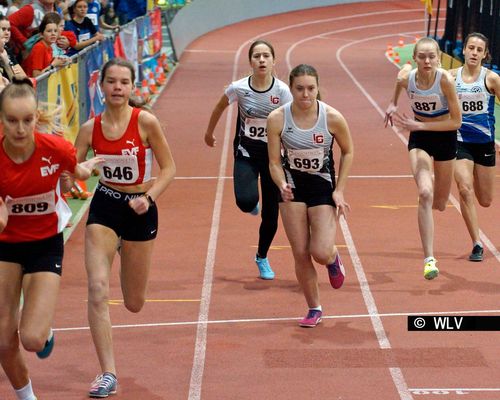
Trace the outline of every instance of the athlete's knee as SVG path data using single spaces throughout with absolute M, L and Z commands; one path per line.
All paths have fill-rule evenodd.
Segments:
M 97 306 L 101 304 L 109 302 L 109 284 L 103 279 L 97 279 L 95 280 L 89 280 L 88 285 L 88 299 L 89 305 L 93 306 Z
M 237 197 L 236 199 L 236 203 L 239 209 L 244 212 L 248 213 L 255 209 L 256 205 L 257 205 L 258 199 L 257 200 L 253 198 L 249 197 Z
M 332 251 L 327 249 L 320 249 L 316 250 L 312 250 L 311 254 L 315 262 L 322 265 L 326 265 L 331 261 L 332 257 Z
M 419 203 L 422 204 L 428 204 L 433 202 L 433 197 L 434 197 L 432 188 L 431 187 L 425 186 L 426 187 L 419 188 L 419 195 L 418 193 L 419 199 Z
M 478 202 L 481 206 L 486 208 L 491 206 L 492 202 L 492 197 L 485 197 L 481 198 L 478 198 Z
M 31 329 L 25 329 L 19 332 L 21 344 L 26 351 L 33 352 L 37 352 L 42 350 L 45 346 L 47 339 L 47 332 L 39 330 Z
M 468 203 L 469 202 L 473 201 L 474 197 L 474 190 L 472 186 L 468 184 L 462 184 L 458 185 L 459 195 L 462 200 L 463 201 Z
M 132 296 L 134 297 L 125 298 L 124 300 L 124 304 L 127 310 L 133 313 L 137 313 L 141 311 L 145 303 L 145 299 L 144 296 Z

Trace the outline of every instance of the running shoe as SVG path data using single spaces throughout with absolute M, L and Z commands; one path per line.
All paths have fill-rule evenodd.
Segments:
M 250 214 L 254 216 L 257 216 L 258 215 L 260 210 L 260 206 L 259 201 L 251 212 L 250 210 Z
M 428 280 L 431 280 L 437 277 L 439 273 L 439 271 L 436 265 L 437 264 L 437 260 L 435 258 L 431 258 L 424 266 L 424 278 Z
M 482 246 L 478 244 L 477 244 L 475 245 L 474 245 L 473 249 L 470 255 L 469 256 L 469 261 L 478 262 L 482 261 L 483 259 L 483 251 L 484 251 Z
M 54 345 L 54 334 L 52 329 L 50 329 L 49 335 L 44 347 L 42 350 L 36 353 L 39 359 L 44 359 L 48 357 L 49 357 L 52 352 Z
M 260 278 L 266 280 L 270 280 L 274 279 L 275 275 L 275 274 L 272 269 L 267 258 L 261 258 L 257 256 L 256 255 L 255 260 L 255 261 L 258 267 L 260 275 Z
M 328 271 L 329 278 L 331 286 L 335 289 L 339 289 L 343 284 L 345 277 L 345 270 L 342 262 L 338 253 L 337 253 L 334 261 L 326 266 Z
M 92 384 L 89 393 L 89 398 L 105 398 L 111 395 L 116 394 L 117 390 L 117 379 L 115 375 L 109 372 L 105 372 L 104 374 L 98 375 Z
M 299 322 L 299 326 L 309 328 L 311 328 L 315 327 L 321 322 L 322 318 L 322 311 L 318 310 L 310 309 L 305 317 Z

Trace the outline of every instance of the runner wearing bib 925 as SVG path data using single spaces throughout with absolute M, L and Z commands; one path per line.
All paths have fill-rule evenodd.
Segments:
M 332 288 L 338 289 L 343 285 L 345 272 L 335 244 L 336 220 L 341 215 L 345 216 L 350 207 L 344 199 L 344 191 L 353 156 L 353 144 L 347 123 L 340 112 L 319 100 L 319 80 L 317 71 L 310 65 L 300 64 L 290 72 L 290 84 L 293 100 L 269 114 L 267 127 L 268 133 L 269 168 L 272 177 L 281 194 L 280 211 L 285 231 L 290 242 L 295 263 L 295 272 L 309 308 L 308 313 L 298 324 L 303 327 L 314 327 L 321 321 L 322 313 L 317 274 L 312 260 L 326 266 Z M 335 138 L 341 152 L 337 182 L 335 182 L 333 151 L 332 151 Z
M 261 279 L 273 279 L 275 275 L 268 261 L 267 254 L 278 227 L 279 209 L 278 205 L 279 193 L 270 176 L 268 166 L 266 119 L 271 111 L 291 100 L 291 95 L 287 85 L 273 76 L 273 69 L 275 62 L 274 50 L 271 44 L 263 40 L 257 40 L 250 45 L 248 56 L 253 71 L 252 75 L 233 82 L 229 85 L 213 110 L 205 136 L 205 141 L 208 146 L 214 147 L 216 143 L 214 132 L 216 126 L 223 112 L 231 103 L 238 102 L 238 114 L 236 132 L 234 139 L 234 190 L 237 206 L 244 212 L 255 215 L 259 213 L 259 197 L 258 182 L 260 178 L 262 201 L 261 220 L 257 253 L 255 259 Z
M 460 197 L 460 210 L 472 241 L 472 251 L 469 256 L 470 261 L 479 262 L 483 260 L 483 245 L 480 238 L 477 212 L 475 206 L 475 197 L 481 207 L 489 207 L 493 200 L 496 158 L 495 141 L 495 117 L 494 113 L 495 97 L 500 98 L 500 78 L 498 74 L 484 67 L 483 63 L 488 61 L 490 57 L 488 49 L 488 38 L 480 33 L 475 32 L 468 35 L 464 41 L 463 52 L 465 62 L 462 67 L 449 71 L 455 78 L 457 92 L 462 110 L 462 124 L 458 133 L 458 147 L 455 177 Z
M 101 368 L 101 372 L 91 385 L 89 396 L 102 398 L 117 392 L 116 368 L 112 344 L 111 324 L 108 305 L 110 270 L 119 243 L 121 263 L 120 278 L 125 308 L 134 313 L 141 311 L 145 301 L 154 240 L 158 232 L 158 214 L 155 202 L 175 177 L 175 165 L 167 142 L 158 119 L 152 113 L 130 106 L 130 97 L 134 86 L 135 72 L 133 65 L 127 61 L 118 58 L 107 61 L 101 72 L 101 85 L 105 98 L 106 107 L 103 113 L 82 125 L 76 141 L 78 159 L 85 159 L 89 148 L 105 161 L 100 167 L 100 179 L 90 206 L 86 230 L 85 253 L 85 262 L 88 278 L 88 315 L 90 328 Z M 159 171 L 157 178 L 152 180 L 153 155 L 158 163 Z
M 60 185 L 60 176 L 69 173 L 79 179 L 87 179 L 100 160 L 96 158 L 77 164 L 76 151 L 72 144 L 60 136 L 47 133 L 40 133 L 40 128 L 52 125 L 54 116 L 50 117 L 37 109 L 37 100 L 31 81 L 27 78 L 8 84 L 0 95 L 0 117 L 3 133 L 0 140 L 0 362 L 16 394 L 16 399 L 36 400 L 29 376 L 28 367 L 20 350 L 20 343 L 28 352 L 37 352 L 38 358 L 46 358 L 51 354 L 55 340 L 51 329 L 60 283 L 64 250 L 63 230 L 71 216 L 71 211 L 63 197 Z M 24 305 L 20 308 L 21 289 L 24 296 Z
M 452 76 L 446 71 L 440 68 L 440 51 L 438 43 L 433 38 L 421 38 L 415 45 L 413 55 L 417 68 L 413 69 L 407 64 L 399 71 L 393 97 L 386 111 L 385 126 L 394 121 L 399 128 L 410 131 L 408 146 L 411 169 L 417 185 L 419 197 L 418 204 L 418 225 L 424 253 L 424 279 L 433 279 L 438 276 L 437 261 L 434 256 L 434 224 L 432 210 L 444 211 L 449 199 L 457 150 L 457 131 L 461 122 L 461 113 Z M 403 89 L 407 91 L 414 118 L 396 113 L 399 96 Z

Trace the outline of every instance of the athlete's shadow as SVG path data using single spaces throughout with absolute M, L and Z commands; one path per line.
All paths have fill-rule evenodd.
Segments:
M 472 280 L 473 273 L 470 280 L 459 275 L 453 274 L 447 271 L 440 271 L 440 287 L 426 291 L 431 295 L 444 295 L 453 292 L 472 291 L 484 294 L 498 294 L 500 291 L 500 283 L 498 283 L 487 281 L 476 281 Z M 442 278 L 446 278 L 448 280 L 441 279 Z
M 340 321 L 336 319 L 332 319 L 324 318 L 320 324 L 314 328 L 303 328 L 298 326 L 292 336 L 295 339 L 304 344 L 312 345 L 322 340 L 330 346 L 340 346 L 356 344 L 360 344 L 369 341 L 373 341 L 375 337 L 372 326 L 370 322 L 366 325 L 366 329 L 360 329 L 356 327 L 353 327 L 354 321 Z
M 277 289 L 292 292 L 302 293 L 299 285 L 296 280 L 289 280 L 276 278 L 272 280 L 264 280 L 257 277 L 253 278 L 249 277 L 232 279 L 227 277 L 220 277 L 215 279 L 217 283 L 227 283 L 225 291 L 229 293 L 236 293 L 240 292 L 242 287 L 244 290 L 253 291 L 275 290 Z

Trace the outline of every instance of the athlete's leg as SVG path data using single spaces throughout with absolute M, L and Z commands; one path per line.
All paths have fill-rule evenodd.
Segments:
M 434 193 L 433 189 L 432 166 L 432 160 L 428 153 L 418 148 L 413 148 L 409 153 L 410 163 L 413 175 L 417 185 L 418 193 L 418 225 L 425 258 L 433 256 L 433 245 L 434 225 L 432 212 L 433 198 Z
M 125 306 L 130 311 L 136 313 L 142 309 L 146 298 L 146 293 L 151 263 L 151 257 L 153 248 L 154 240 L 144 241 L 132 241 L 122 240 L 121 257 L 121 268 L 120 273 L 121 285 Z
M 19 333 L 21 342 L 26 350 L 34 352 L 41 351 L 44 347 L 49 335 L 53 320 L 61 278 L 57 273 L 45 272 L 40 272 L 25 274 L 23 280 L 23 287 L 24 303 L 21 315 Z
M 258 167 L 255 162 L 254 162 L 248 158 L 240 157 L 236 157 L 234 163 L 233 175 L 234 177 L 234 190 L 237 206 L 244 212 L 250 212 L 254 210 L 259 200 L 258 183 L 258 178 L 259 172 Z
M 262 205 L 261 220 L 259 231 L 258 256 L 262 258 L 266 258 L 267 254 L 278 228 L 279 206 L 279 197 L 280 195 L 278 187 L 274 184 L 269 171 L 268 161 L 265 164 L 261 165 L 260 172 L 260 180 L 262 196 Z
M 309 246 L 310 241 L 309 226 L 306 203 L 288 202 L 279 204 L 280 211 L 284 228 L 292 249 L 295 263 L 295 272 L 299 283 L 302 289 L 309 308 L 315 308 L 320 306 L 320 299 L 317 274 L 312 261 Z
M 460 198 L 460 210 L 471 238 L 474 243 L 479 241 L 479 229 L 474 197 L 474 164 L 472 160 L 465 159 L 461 159 L 456 161 L 455 173 L 454 174 Z
M 444 211 L 445 210 L 449 200 L 453 178 L 455 162 L 455 158 L 451 160 L 443 161 L 434 161 L 434 192 L 433 209 L 436 209 L 440 211 Z
M 0 362 L 4 370 L 6 375 L 14 389 L 19 389 L 27 385 L 29 381 L 29 375 L 27 365 L 20 351 L 18 330 L 19 320 L 19 306 L 21 290 L 22 276 L 21 266 L 17 264 L 0 261 Z
M 474 189 L 477 199 L 479 203 L 482 207 L 489 207 L 493 200 L 495 173 L 496 171 L 495 166 L 485 166 L 478 164 L 474 164 Z
M 116 375 L 115 363 L 113 349 L 112 332 L 109 311 L 109 283 L 111 267 L 116 251 L 118 242 L 118 238 L 115 232 L 111 229 L 102 225 L 96 224 L 91 224 L 86 227 L 85 250 L 85 263 L 88 279 L 88 317 L 90 329 L 102 372 L 110 372 Z
M 335 208 L 329 205 L 321 205 L 308 208 L 308 216 L 310 224 L 310 252 L 314 260 L 320 264 L 325 265 L 331 264 L 334 260 L 337 252 L 335 245 L 336 226 L 335 213 Z

